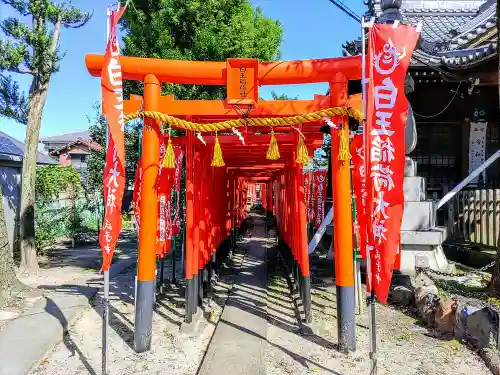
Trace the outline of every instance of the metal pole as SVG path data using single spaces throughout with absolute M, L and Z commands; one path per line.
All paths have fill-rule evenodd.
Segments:
M 160 278 L 159 293 L 161 296 L 164 292 L 164 260 L 165 254 L 160 260 Z
M 102 328 L 102 375 L 108 375 L 108 343 L 107 336 L 108 338 L 109 316 L 109 271 L 104 271 L 104 287 L 103 310 L 102 317 L 103 321 Z
M 177 236 L 174 235 L 172 238 L 172 276 L 171 283 L 175 286 L 177 282 L 176 277 L 176 261 L 175 256 L 176 256 Z
M 103 312 L 102 313 L 102 375 L 108 375 L 108 339 L 107 341 L 109 322 L 109 270 L 103 272 L 104 282 Z M 107 11 L 107 17 L 106 44 L 109 41 L 110 33 L 111 10 L 108 6 Z M 106 149 L 108 148 L 109 138 L 109 130 L 106 126 Z
M 375 301 L 375 296 L 373 290 L 369 293 L 367 293 L 367 299 L 369 319 L 370 352 L 369 354 L 370 360 L 370 375 L 377 375 L 377 359 L 376 334 Z M 365 19 L 363 16 L 361 24 L 362 66 L 362 85 L 363 107 L 363 113 L 364 119 L 363 123 L 364 127 L 363 131 L 364 145 L 365 154 L 364 152 L 365 172 L 368 165 L 368 153 L 366 152 L 368 149 L 368 138 L 366 128 L 366 110 L 367 106 L 366 89 L 367 80 L 366 69 L 366 58 L 365 35 Z M 368 283 L 371 288 L 372 282 L 371 255 L 367 247 L 366 262 Z

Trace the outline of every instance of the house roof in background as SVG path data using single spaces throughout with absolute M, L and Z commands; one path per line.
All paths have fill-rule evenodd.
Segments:
M 89 132 L 90 131 L 86 130 L 85 131 L 81 131 L 63 134 L 45 137 L 40 138 L 40 142 L 44 143 L 49 142 L 72 142 L 77 140 L 80 139 L 88 141 L 90 138 Z
M 24 156 L 24 143 L 12 137 L 5 133 L 0 131 L 0 159 L 4 160 L 8 160 L 16 162 L 21 162 Z M 57 164 L 57 162 L 48 156 L 41 153 L 37 151 L 37 164 Z
M 99 151 L 102 149 L 102 146 L 94 142 L 87 140 L 81 139 L 77 139 L 77 140 L 70 142 L 59 147 L 49 153 L 49 155 L 58 155 L 63 151 L 77 144 L 82 144 L 92 150 Z

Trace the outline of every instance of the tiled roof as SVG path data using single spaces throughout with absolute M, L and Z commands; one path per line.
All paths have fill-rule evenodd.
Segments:
M 458 68 L 466 65 L 468 66 L 479 63 L 488 58 L 492 58 L 497 51 L 497 42 L 483 46 L 465 50 L 458 50 L 441 54 L 430 54 L 420 50 L 414 51 L 414 58 L 412 60 L 412 65 L 420 65 L 423 63 L 434 65 L 444 65 L 451 68 Z
M 79 131 L 77 132 L 69 133 L 52 136 L 44 137 L 40 138 L 41 143 L 50 142 L 69 142 L 77 140 L 77 139 L 90 140 L 90 136 L 88 131 Z
M 405 13 L 405 17 L 408 22 L 413 24 L 422 23 L 422 38 L 432 44 L 439 44 L 448 42 L 455 36 L 452 34 L 453 30 L 458 30 L 463 24 L 473 20 L 474 16 L 472 15 L 443 15 L 421 16 L 416 14 L 414 15 Z
M 497 53 L 496 18 L 496 0 L 404 0 L 401 10 L 406 21 L 413 24 L 422 23 L 422 35 L 419 48 L 415 53 L 415 58 L 413 62 L 416 66 L 424 63 L 455 68 L 467 66 L 483 61 Z
M 0 160 L 9 160 L 19 162 L 21 162 L 24 155 L 24 143 L 12 137 L 5 133 L 0 131 Z M 56 164 L 58 163 L 48 156 L 37 151 L 37 164 Z
M 462 26 L 459 30 L 460 34 L 453 38 L 450 43 L 450 49 L 456 49 L 466 45 L 482 36 L 486 35 L 496 27 L 496 4 L 493 3 L 476 17 L 471 21 Z
M 52 155 L 58 155 L 63 151 L 67 149 L 76 144 L 82 144 L 92 150 L 98 151 L 102 150 L 102 146 L 94 142 L 88 140 L 78 139 L 77 140 L 70 142 L 67 143 L 50 152 L 49 154 Z

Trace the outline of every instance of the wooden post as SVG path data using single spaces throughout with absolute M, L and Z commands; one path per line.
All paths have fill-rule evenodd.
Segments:
M 136 352 L 140 353 L 149 350 L 151 346 L 151 334 L 155 291 L 156 285 L 156 251 L 157 213 L 158 209 L 155 185 L 158 173 L 159 155 L 159 123 L 151 119 L 145 119 L 144 131 L 141 156 L 143 169 L 140 208 L 141 212 L 140 221 L 137 280 L 136 295 L 134 346 Z M 144 81 L 144 109 L 152 111 L 159 110 L 159 102 L 161 91 L 160 81 L 153 75 L 147 74 Z
M 333 213 L 334 228 L 335 277 L 337 293 L 338 339 L 339 350 L 345 352 L 354 351 L 356 347 L 355 322 L 355 294 L 353 240 L 353 227 L 351 203 L 351 185 L 350 160 L 339 160 L 339 131 L 331 128 L 332 148 L 331 156 L 332 166 L 332 180 L 334 215 Z M 342 74 L 336 74 L 334 81 L 330 83 L 330 93 L 333 107 L 345 106 L 347 101 L 347 78 Z M 333 119 L 333 123 L 348 132 L 348 118 L 338 116 Z
M 303 180 L 302 166 L 295 162 L 294 169 L 294 174 L 295 180 L 294 187 L 296 198 L 298 213 L 296 223 L 297 227 L 295 228 L 297 248 L 299 253 L 302 282 L 302 298 L 305 320 L 306 323 L 312 323 L 311 306 L 310 272 L 308 248 L 307 229 L 307 211 L 305 197 L 305 192 Z M 297 134 L 297 138 L 301 135 Z
M 193 245 L 194 203 L 193 166 L 193 147 L 192 132 L 187 131 L 186 169 L 186 216 L 185 220 L 186 224 L 185 254 L 186 284 L 186 313 L 185 322 L 188 324 L 192 322 L 192 318 L 194 313 L 193 308 L 194 291 L 193 268 L 194 262 Z

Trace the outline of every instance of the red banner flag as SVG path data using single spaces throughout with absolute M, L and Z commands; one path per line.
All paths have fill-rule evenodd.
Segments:
M 102 110 L 107 119 L 108 127 L 108 141 L 106 155 L 106 161 L 103 179 L 105 208 L 103 227 L 100 233 L 99 238 L 103 256 L 102 271 L 108 271 L 110 266 L 122 225 L 122 218 L 121 213 L 122 201 L 125 185 L 125 151 L 122 76 L 119 55 L 119 46 L 117 40 L 117 24 L 126 8 L 120 8 L 116 11 L 113 11 L 111 15 L 110 30 L 101 77 L 102 101 Z
M 327 171 L 315 171 L 313 177 L 314 175 L 315 184 L 314 201 L 314 205 L 316 209 L 315 213 L 313 213 L 314 217 L 315 227 L 319 228 L 324 218 L 324 213 L 326 193 Z
M 182 167 L 183 157 L 183 153 L 182 149 L 179 149 L 178 155 L 176 151 L 176 154 L 174 182 L 174 188 L 176 193 L 175 202 L 175 212 L 173 222 L 172 231 L 172 235 L 177 235 L 181 232 L 180 211 L 180 187 Z
M 140 200 L 142 181 L 142 167 L 141 158 L 139 157 L 135 178 L 134 185 L 132 205 L 137 228 L 140 229 Z
M 366 257 L 366 234 L 367 230 L 366 223 L 367 217 L 366 204 L 367 192 L 366 188 L 364 156 L 363 135 L 355 135 L 350 145 L 352 158 L 351 160 L 353 169 L 352 170 L 352 181 L 356 207 L 356 212 L 357 224 L 355 229 L 357 244 L 357 246 L 363 259 Z
M 157 179 L 156 185 L 158 201 L 157 234 L 157 255 L 161 258 L 169 252 L 170 248 L 170 241 L 172 237 L 172 194 L 175 182 L 175 168 L 166 168 L 161 165 L 168 145 L 168 136 L 162 135 L 161 140 L 160 155 L 159 162 L 160 168 Z M 180 148 L 176 147 L 174 151 L 176 161 L 181 152 Z
M 376 24 L 369 31 L 369 61 L 366 135 L 367 147 L 366 158 L 367 190 L 368 194 L 367 209 L 369 215 L 367 248 L 371 261 L 372 286 L 377 297 L 382 303 L 386 303 L 393 270 L 400 244 L 400 234 L 404 205 L 403 180 L 405 161 L 405 145 L 404 132 L 408 108 L 408 103 L 404 93 L 404 83 L 407 69 L 419 35 L 415 27 L 408 25 L 398 25 Z
M 310 209 L 311 191 L 312 173 L 308 172 L 304 174 L 304 183 L 305 201 L 307 213 L 307 217 L 308 223 L 312 221 L 310 217 L 311 210 Z

